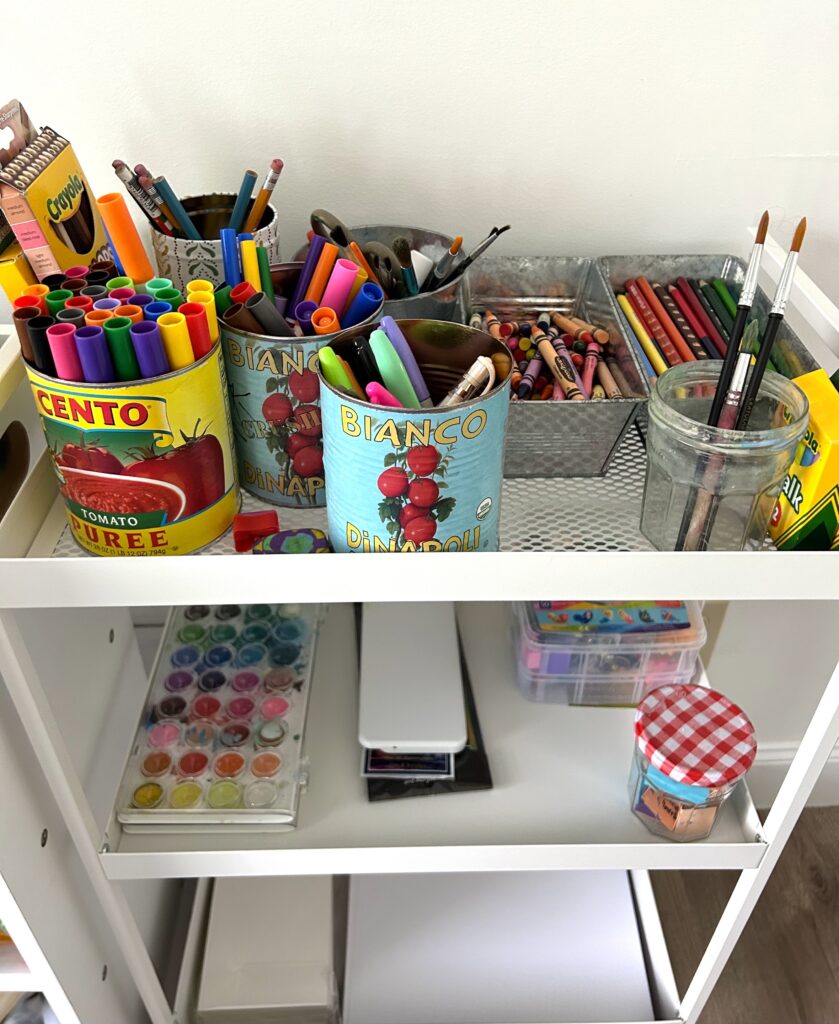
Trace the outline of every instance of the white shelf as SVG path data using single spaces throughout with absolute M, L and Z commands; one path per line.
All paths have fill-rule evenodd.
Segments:
M 353 611 L 349 606 L 335 606 L 330 611 L 320 639 L 306 735 L 306 753 L 311 760 L 309 788 L 302 796 L 298 828 L 290 833 L 253 835 L 156 835 L 123 833 L 114 820 L 108 831 L 109 851 L 100 855 L 106 873 L 113 879 L 201 876 L 495 870 L 678 868 L 741 868 L 758 866 L 764 851 L 757 816 L 745 787 L 724 807 L 711 840 L 679 845 L 654 837 L 630 814 L 626 789 L 633 742 L 631 709 L 566 707 L 528 702 L 516 687 L 507 605 L 471 604 L 459 608 L 459 618 L 477 709 L 495 784 L 494 790 L 369 803 L 359 774 L 360 750 L 357 739 L 357 665 Z
M 37 991 L 39 987 L 34 976 L 27 966 L 14 944 L 10 942 L 0 942 L 0 992 L 24 992 Z

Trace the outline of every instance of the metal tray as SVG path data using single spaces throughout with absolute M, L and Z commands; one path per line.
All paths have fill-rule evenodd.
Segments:
M 556 310 L 592 321 L 609 331 L 613 351 L 622 370 L 637 397 L 591 402 L 512 402 L 509 411 L 504 468 L 504 477 L 593 477 L 605 474 L 613 455 L 650 390 L 615 312 L 615 303 L 595 261 L 591 258 L 540 256 L 484 256 L 467 273 L 472 312 L 490 309 L 503 321 L 520 319 L 543 310 Z

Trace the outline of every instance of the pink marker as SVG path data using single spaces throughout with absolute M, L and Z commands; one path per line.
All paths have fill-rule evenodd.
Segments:
M 343 314 L 351 288 L 356 279 L 359 267 L 352 261 L 345 259 L 337 259 L 319 304 L 323 307 L 327 307 L 335 310 L 339 317 Z
M 48 327 L 46 333 L 49 346 L 56 369 L 56 376 L 62 379 L 80 382 L 85 380 L 75 341 L 76 328 L 72 323 L 62 322 Z
M 374 381 L 367 384 L 365 389 L 369 399 L 375 405 L 394 408 L 403 408 L 402 403 L 390 392 L 385 387 Z

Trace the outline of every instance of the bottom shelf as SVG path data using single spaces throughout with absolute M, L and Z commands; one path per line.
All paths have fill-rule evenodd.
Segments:
M 421 1024 L 439 1024 L 468 1019 L 480 1024 L 619 1024 L 678 1023 L 678 995 L 647 871 L 519 875 L 366 876 L 349 879 L 349 911 L 345 885 L 333 885 L 333 919 L 336 986 L 346 1021 L 368 1020 L 375 1006 L 375 1021 L 420 1021 L 409 1012 L 425 1004 Z M 214 884 L 264 888 L 278 883 L 248 878 L 231 882 L 202 880 L 196 889 L 174 1006 L 178 1024 L 197 1024 L 197 1004 Z M 217 961 L 219 934 L 231 937 L 230 999 L 247 1004 L 249 993 L 235 962 L 249 953 L 236 947 L 242 922 L 213 920 Z M 279 976 L 294 965 L 270 962 L 263 957 L 259 975 Z M 499 956 L 503 962 L 469 998 L 467 989 L 478 973 L 489 971 Z M 517 898 L 530 909 L 507 914 L 504 901 Z M 380 899 L 382 885 L 391 891 L 384 910 L 364 897 Z M 464 1017 L 464 998 L 473 1007 L 482 999 L 485 1010 Z M 550 915 L 551 899 L 561 901 L 561 912 Z M 496 988 L 506 995 L 493 998 L 489 990 Z M 285 918 L 284 927 L 295 928 L 295 920 Z M 245 903 L 263 898 L 250 892 Z M 427 978 L 436 978 L 431 997 Z M 540 917 L 544 892 L 546 917 Z M 491 889 L 495 904 L 485 898 Z M 453 962 L 463 955 L 463 966 Z M 268 1004 L 261 1013 L 271 1015 Z

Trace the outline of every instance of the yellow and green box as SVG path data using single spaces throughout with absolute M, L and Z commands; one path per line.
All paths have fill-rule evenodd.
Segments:
M 824 370 L 820 369 L 796 378 L 795 382 L 808 397 L 810 408 L 809 426 L 797 450 L 794 461 L 788 472 L 770 524 L 770 535 L 779 549 L 823 550 L 839 549 L 839 394 Z

